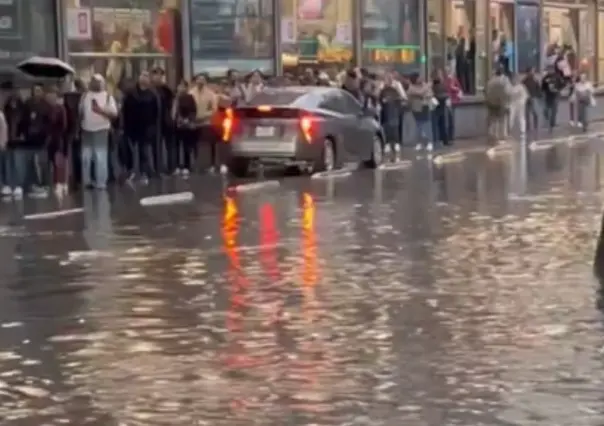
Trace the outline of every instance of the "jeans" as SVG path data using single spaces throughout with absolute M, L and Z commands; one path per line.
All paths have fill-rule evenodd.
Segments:
M 443 145 L 449 145 L 449 134 L 448 130 L 447 121 L 448 112 L 449 108 L 444 105 L 439 105 L 433 110 L 431 114 L 432 122 L 432 131 L 434 143 L 442 142 Z
M 535 98 L 529 98 L 526 103 L 525 111 L 525 115 L 526 127 L 527 131 L 536 131 L 539 126 L 539 115 L 537 111 L 537 106 L 538 100 Z
M 37 173 L 37 184 L 42 187 L 48 187 L 52 185 L 53 179 L 53 167 L 54 163 L 52 153 L 45 147 L 36 151 L 34 159 L 35 163 L 35 169 Z
M 577 101 L 575 109 L 576 111 L 576 121 L 582 125 L 583 131 L 587 130 L 589 114 L 590 103 L 585 101 Z
M 552 99 L 546 99 L 544 106 L 544 113 L 546 121 L 547 121 L 550 133 L 556 125 L 558 108 L 558 101 L 557 97 Z
M 390 145 L 400 144 L 400 125 L 399 120 L 402 118 L 400 101 L 392 101 L 388 102 L 383 102 L 380 114 L 380 121 L 383 127 L 387 143 Z
M 13 148 L 9 150 L 7 173 L 7 184 L 13 188 L 21 187 L 25 190 L 32 186 L 31 185 L 40 183 L 37 171 L 36 157 L 37 151 L 33 149 L 21 148 Z
M 196 129 L 176 129 L 175 136 L 168 156 L 171 158 L 172 170 L 179 168 L 191 171 L 192 165 L 192 158 L 195 154 L 195 148 L 197 141 L 198 133 Z
M 424 106 L 421 111 L 414 111 L 413 114 L 416 123 L 417 131 L 417 144 L 427 144 L 431 139 L 431 129 L 430 110 L 428 106 Z
M 0 149 L 0 186 L 9 185 L 10 161 L 10 151 L 6 149 Z
M 447 133 L 448 141 L 450 142 L 454 141 L 455 137 L 455 105 L 450 105 L 452 106 L 447 107 Z
M 95 167 L 95 183 L 98 188 L 103 188 L 107 185 L 108 177 L 108 156 L 109 130 L 101 130 L 92 132 L 86 131 L 82 131 L 82 146 L 81 150 L 82 166 L 82 184 L 89 187 L 92 183 L 92 178 L 91 173 L 93 160 Z
M 512 103 L 509 110 L 509 120 L 508 122 L 509 126 L 509 130 L 517 129 L 520 137 L 524 137 L 526 134 L 526 104 L 522 104 Z

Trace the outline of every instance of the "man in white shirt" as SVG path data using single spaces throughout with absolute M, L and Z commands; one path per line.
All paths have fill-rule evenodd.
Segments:
M 99 74 L 94 74 L 90 82 L 89 89 L 82 97 L 80 104 L 82 149 L 81 150 L 82 174 L 82 184 L 88 188 L 106 189 L 108 177 L 108 158 L 109 138 L 112 122 L 118 115 L 118 109 L 115 99 L 107 92 L 104 77 Z M 95 164 L 95 185 L 92 184 L 91 173 L 91 165 L 93 160 Z

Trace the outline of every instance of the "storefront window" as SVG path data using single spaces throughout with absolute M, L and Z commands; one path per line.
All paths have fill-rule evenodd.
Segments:
M 10 68 L 20 61 L 32 55 L 42 55 L 57 56 L 57 33 L 54 0 L 17 0 L 9 2 L 1 2 L 0 11 L 2 18 L 0 28 L 0 65 Z
M 592 79 L 594 77 L 595 69 L 595 27 L 597 17 L 596 6 L 590 4 L 589 8 L 584 8 L 579 11 L 579 32 L 578 67 L 588 73 L 588 74 Z
M 492 69 L 500 68 L 508 74 L 516 71 L 516 61 L 515 42 L 514 38 L 515 32 L 515 28 L 514 3 L 495 1 L 491 1 L 490 8 L 491 47 L 492 61 Z
M 352 0 L 281 0 L 281 32 L 282 62 L 284 71 L 296 73 L 302 68 L 341 69 L 349 65 L 353 58 L 353 31 L 352 16 L 353 4 Z
M 428 63 L 430 72 L 442 69 L 445 67 L 447 60 L 445 52 L 446 37 L 444 27 L 444 9 L 443 11 L 444 2 L 440 0 L 428 0 L 427 5 L 427 55 L 429 59 Z
M 110 90 L 116 92 L 132 82 L 141 71 L 161 66 L 166 72 L 170 83 L 174 84 L 179 75 L 181 46 L 179 0 L 63 0 L 66 19 L 66 30 L 68 41 L 68 56 L 79 77 L 86 81 L 95 73 L 100 73 L 105 77 Z
M 402 74 L 420 73 L 424 58 L 420 49 L 419 6 L 419 0 L 363 0 L 362 5 L 362 29 L 361 33 L 363 57 L 363 63 L 371 67 L 395 70 Z
M 516 48 L 517 50 L 517 67 L 519 72 L 525 72 L 530 68 L 539 68 L 540 56 L 540 32 L 539 9 L 539 5 L 532 5 L 524 4 L 517 6 L 516 14 L 517 32 L 516 30 L 517 38 Z
M 566 50 L 570 53 L 568 58 L 570 67 L 575 69 L 577 65 L 577 55 L 579 43 L 579 11 L 573 8 L 555 7 L 545 5 L 543 12 L 543 16 L 546 41 L 546 56 L 549 57 L 555 52 L 562 50 Z
M 193 73 L 205 72 L 213 76 L 224 76 L 228 69 L 235 69 L 242 72 L 250 72 L 254 70 L 259 70 L 266 74 L 273 74 L 274 68 L 273 0 L 190 0 Z
M 470 0 L 453 0 L 445 2 L 449 9 L 447 14 L 450 19 L 446 22 L 447 50 L 447 55 L 450 59 L 450 65 L 459 80 L 465 94 L 472 94 L 476 92 L 476 85 L 477 81 L 476 74 L 478 56 L 477 53 L 477 35 L 483 34 L 476 31 L 476 5 L 474 1 Z

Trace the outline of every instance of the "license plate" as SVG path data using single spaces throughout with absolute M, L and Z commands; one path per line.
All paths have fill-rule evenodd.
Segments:
M 258 137 L 273 137 L 275 134 L 275 127 L 256 127 L 255 132 L 255 136 Z

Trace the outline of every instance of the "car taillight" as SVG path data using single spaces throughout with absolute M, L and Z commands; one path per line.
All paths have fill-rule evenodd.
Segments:
M 230 141 L 232 135 L 234 124 L 234 116 L 232 107 L 225 110 L 224 117 L 222 123 L 222 141 L 226 142 Z
M 312 142 L 313 133 L 313 118 L 310 116 L 304 116 L 300 118 L 300 128 L 305 139 L 308 143 Z

